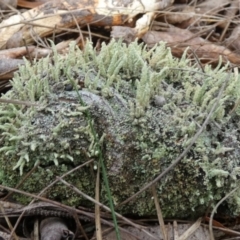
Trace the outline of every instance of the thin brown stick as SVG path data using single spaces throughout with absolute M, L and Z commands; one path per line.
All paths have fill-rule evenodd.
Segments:
M 6 190 L 15 192 L 29 197 L 33 198 L 52 204 L 69 212 L 71 212 L 76 211 L 78 214 L 87 216 L 88 217 L 92 219 L 95 219 L 95 215 L 91 213 L 83 211 L 79 209 L 74 208 L 63 204 L 46 198 L 33 194 L 23 191 L 9 187 L 2 185 L 0 185 L 0 188 L 2 188 Z M 129 224 L 135 227 L 141 231 L 143 231 L 143 227 L 140 226 L 125 218 L 119 214 L 119 216 L 118 217 L 123 219 L 123 221 L 127 220 Z M 114 227 L 114 224 L 104 219 L 101 219 L 101 222 L 109 226 Z M 129 233 L 128 231 L 123 228 L 120 227 L 119 229 L 124 232 Z M 151 235 L 153 239 L 158 239 L 152 235 Z M 103 204 L 99 203 L 100 204 L 104 206 Z
M 165 228 L 165 226 L 163 218 L 162 213 L 158 199 L 157 194 L 155 187 L 155 185 L 152 186 L 152 191 L 154 199 L 154 201 L 157 213 L 159 223 L 160 231 L 161 233 L 162 231 L 163 240 L 168 240 L 168 234 Z
M 58 178 L 62 183 L 70 188 L 74 191 L 87 199 L 92 202 L 98 205 L 104 209 L 105 210 L 111 213 L 111 209 L 87 195 L 74 186 L 70 184 L 64 180 L 60 178 Z M 116 216 L 118 217 L 130 225 L 139 229 L 139 226 L 128 219 L 119 214 L 120 213 L 115 212 Z M 142 232 L 146 233 L 146 234 L 154 239 L 158 239 L 150 233 L 144 229 L 141 229 Z
M 0 203 L 0 209 L 2 213 L 4 216 L 6 222 L 10 230 L 14 229 L 13 228 L 13 227 L 9 219 L 6 215 L 4 209 Z M 13 234 L 9 235 L 12 236 L 14 237 L 14 239 L 19 240 L 18 236 L 16 234 L 14 230 Z M 12 237 L 8 238 L 11 239 L 11 238 Z
M 223 202 L 230 196 L 238 189 L 240 188 L 238 187 L 236 187 L 218 202 L 214 208 L 211 213 L 209 224 L 210 239 L 213 240 L 215 239 L 213 233 L 212 225 L 214 213 L 216 212 L 218 207 L 219 207 L 222 202 Z

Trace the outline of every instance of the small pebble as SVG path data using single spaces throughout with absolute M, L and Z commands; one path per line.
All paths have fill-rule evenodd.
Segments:
M 155 95 L 154 100 L 154 104 L 159 107 L 161 107 L 165 105 L 166 101 L 166 99 L 162 96 Z
M 66 85 L 65 86 L 65 91 L 72 91 L 73 89 L 73 88 L 72 84 L 68 84 Z

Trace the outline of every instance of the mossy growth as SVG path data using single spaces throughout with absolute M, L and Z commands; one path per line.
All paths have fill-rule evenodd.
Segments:
M 238 185 L 240 158 L 239 125 L 240 80 L 237 70 L 229 74 L 226 67 L 221 68 L 221 63 L 214 69 L 207 65 L 202 72 L 197 63 L 190 63 L 186 58 L 186 52 L 180 60 L 173 57 L 169 48 L 162 43 L 150 50 L 136 42 L 126 45 L 120 42 L 111 41 L 108 45 L 103 44 L 100 51 L 96 51 L 89 42 L 82 52 L 73 43 L 66 57 L 59 55 L 53 45 L 54 54 L 52 58 L 45 58 L 31 65 L 26 60 L 26 65 L 21 67 L 12 80 L 12 89 L 2 96 L 3 99 L 12 99 L 36 103 L 38 106 L 32 106 L 0 103 L 0 127 L 1 139 L 0 146 L 1 184 L 14 188 L 37 163 L 37 168 L 19 188 L 29 192 L 38 193 L 57 177 L 92 158 L 99 159 L 92 131 L 85 113 L 89 110 L 94 128 L 102 144 L 102 150 L 111 190 L 115 205 L 129 197 L 159 174 L 175 160 L 188 145 L 203 123 L 215 101 L 222 85 L 228 79 L 220 100 L 207 126 L 182 161 L 156 185 L 160 203 L 165 217 L 179 217 L 198 216 L 204 213 L 209 206 L 213 206 L 230 191 Z M 87 166 L 69 175 L 66 180 L 89 195 L 94 197 L 95 173 L 93 166 Z M 147 191 L 138 196 L 135 200 L 117 210 L 123 213 L 146 215 L 156 214 L 151 192 Z M 59 182 L 46 193 L 47 197 L 75 206 L 80 205 L 91 206 L 89 202 Z M 227 201 L 224 208 L 234 215 L 240 212 L 240 192 L 236 191 Z M 107 204 L 108 200 L 104 186 L 101 185 L 101 201 Z M 17 195 L 13 196 L 22 203 L 27 203 L 27 198 Z M 79 93 L 85 104 L 79 103 Z M 73 87 L 77 84 L 78 90 Z

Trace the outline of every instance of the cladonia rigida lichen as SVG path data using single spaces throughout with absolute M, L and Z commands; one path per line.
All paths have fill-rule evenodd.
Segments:
M 1 169 L 0 180 L 3 185 L 14 187 L 38 163 L 37 168 L 20 188 L 30 192 L 37 193 L 49 184 L 55 178 L 92 158 L 97 158 L 98 152 L 92 131 L 86 117 L 86 109 L 90 112 L 93 124 L 99 139 L 101 138 L 103 155 L 115 205 L 129 197 L 163 171 L 178 157 L 191 141 L 194 135 L 198 131 L 216 100 L 222 84 L 229 78 L 220 100 L 207 126 L 188 153 L 173 170 L 166 175 L 156 186 L 157 192 L 164 216 L 179 217 L 197 216 L 204 213 L 209 206 L 213 206 L 230 191 L 237 186 L 240 172 L 239 118 L 240 80 L 237 70 L 229 74 L 226 67 L 221 68 L 221 63 L 214 69 L 206 65 L 203 72 L 196 63 L 188 62 L 185 53 L 180 60 L 173 57 L 169 48 L 162 43 L 150 50 L 136 42 L 126 45 L 120 42 L 111 41 L 108 45 L 103 44 L 99 53 L 88 42 L 83 52 L 72 43 L 68 55 L 60 56 L 53 45 L 54 57 L 42 59 L 32 65 L 27 60 L 25 66 L 21 66 L 12 81 L 12 89 L 2 96 L 2 99 L 12 99 L 35 103 L 35 105 L 0 104 L 0 161 Z M 94 195 L 95 173 L 92 167 L 88 166 L 68 176 L 66 180 L 91 196 Z M 135 201 L 121 207 L 118 211 L 143 215 L 156 214 L 150 190 L 138 195 Z M 47 192 L 47 196 L 71 205 L 84 205 L 89 206 L 89 202 L 60 183 L 55 185 Z M 240 213 L 240 192 L 236 191 L 234 195 L 228 199 L 224 207 L 233 214 Z M 106 190 L 101 187 L 101 202 L 107 201 Z M 16 200 L 27 203 L 27 197 L 15 195 Z M 85 104 L 79 103 L 77 90 Z M 76 83 L 78 90 L 73 87 Z

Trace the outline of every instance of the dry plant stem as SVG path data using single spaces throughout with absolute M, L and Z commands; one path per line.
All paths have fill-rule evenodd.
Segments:
M 211 213 L 209 224 L 210 239 L 213 240 L 215 239 L 213 233 L 212 225 L 214 213 L 216 212 L 218 207 L 219 207 L 222 202 L 223 202 L 236 191 L 239 187 L 237 187 L 234 189 L 223 198 L 218 202 L 214 208 Z
M 213 11 L 218 9 L 218 11 L 223 10 L 224 10 L 224 8 L 226 4 L 227 3 L 224 3 L 220 6 L 215 7 L 217 8 L 211 9 L 203 14 L 195 14 L 196 18 L 197 17 L 195 21 L 193 21 L 189 27 L 196 25 L 198 25 L 198 24 L 201 20 L 201 19 L 205 17 L 207 20 L 210 19 L 215 19 L 217 20 L 218 18 L 221 24 L 221 17 L 213 16 L 215 15 L 211 14 L 211 12 L 215 12 Z
M 23 42 L 24 42 L 24 46 L 25 46 L 28 57 L 30 62 L 31 66 L 33 66 L 33 60 L 31 55 L 30 54 L 29 47 L 27 45 L 25 38 L 22 38 Z
M 21 105 L 30 106 L 40 106 L 39 104 L 26 101 L 15 100 L 11 99 L 5 99 L 1 98 L 0 101 L 2 103 L 9 103 Z
M 165 226 L 163 218 L 162 213 L 158 199 L 155 187 L 155 185 L 153 185 L 152 188 L 152 192 L 154 199 L 154 201 L 157 213 L 160 229 L 160 232 L 162 232 L 163 240 L 168 240 L 168 234 L 165 228 Z
M 73 213 L 72 211 L 72 215 L 76 223 L 76 227 L 77 227 L 74 238 L 76 238 L 77 234 L 79 231 L 80 230 L 85 240 L 89 240 L 89 239 L 82 225 L 76 212 L 75 210 Z
M 239 6 L 239 1 L 233 1 L 230 6 L 227 10 L 226 17 L 228 19 L 223 20 L 224 29 L 221 35 L 219 40 L 220 42 L 223 41 L 224 38 L 228 29 L 229 29 L 229 26 L 232 22 L 234 18 L 236 13 L 238 12 Z
M 52 204 L 69 212 L 71 212 L 76 211 L 77 213 L 82 214 L 88 217 L 93 219 L 95 218 L 93 214 L 91 213 L 86 212 L 78 209 L 76 209 L 72 207 L 67 206 L 63 204 L 46 198 L 33 194 L 27 192 L 12 188 L 2 185 L 0 185 L 0 187 L 6 190 L 11 191 L 36 199 Z M 109 224 L 107 225 L 113 226 L 111 223 L 110 225 L 108 221 L 104 221 L 104 223 Z
M 6 7 L 8 8 L 13 11 L 15 11 L 13 12 L 17 11 L 15 7 L 13 7 L 10 3 L 9 5 L 6 1 L 2 0 L 0 1 L 3 6 L 1 7 L 2 8 L 4 8 L 4 10 L 7 10 L 4 6 L 8 6 Z M 2 10 L 3 9 L 1 9 L 1 10 Z
M 193 54 L 196 61 L 199 67 L 202 71 L 204 73 L 205 73 L 204 68 L 199 59 L 196 53 L 196 49 L 195 52 L 190 46 L 190 49 L 192 53 Z
M 0 238 L 4 240 L 11 240 L 10 235 L 11 234 L 8 234 L 5 232 L 0 231 Z M 20 240 L 32 240 L 29 238 L 17 238 Z
M 183 233 L 178 239 L 178 240 L 182 240 L 189 239 L 190 236 L 199 228 L 201 224 L 202 218 L 199 218 L 196 222 Z
M 34 225 L 33 238 L 35 240 L 39 240 L 39 219 L 37 219 L 34 221 Z
M 218 227 L 215 226 L 211 227 L 215 230 L 218 230 L 223 232 L 227 234 L 231 234 L 233 237 L 233 235 L 235 236 L 239 236 L 240 238 L 240 233 L 239 231 L 231 230 L 233 229 Z M 169 222 L 173 222 L 173 226 L 175 221 L 176 221 L 180 223 L 186 224 L 186 223 L 188 224 L 193 222 L 185 220 L 177 219 L 164 219 Z M 209 224 L 207 224 L 201 223 L 201 226 L 205 228 L 209 228 Z
M 79 37 L 78 37 L 76 41 L 75 39 L 76 45 L 80 42 L 81 39 L 83 43 L 83 46 L 85 46 L 85 43 L 82 31 L 77 21 L 77 20 L 73 14 L 72 15 L 72 16 L 75 22 L 79 33 Z
M 228 74 L 226 79 L 222 85 L 217 98 L 205 120 L 198 132 L 195 134 L 191 142 L 188 146 L 166 169 L 156 178 L 151 182 L 149 183 L 144 187 L 136 193 L 118 205 L 116 207 L 123 205 L 132 200 L 138 195 L 146 190 L 154 184 L 156 183 L 164 176 L 175 167 L 182 158 L 186 155 L 202 132 L 210 120 L 211 117 L 218 104 L 222 94 L 229 79 L 229 74 Z
M 95 205 L 95 216 L 96 216 L 95 220 L 96 230 L 96 234 L 97 240 L 102 240 L 102 232 L 101 227 L 100 214 L 101 214 L 100 210 L 100 206 L 96 204 Z M 95 197 L 96 201 L 100 202 L 100 198 L 99 194 L 100 190 L 100 167 L 98 167 L 97 173 L 96 184 L 95 193 Z
M 71 33 L 69 32 L 75 33 L 79 33 L 79 30 L 77 29 L 66 28 L 62 27 L 58 27 L 57 29 L 63 31 L 61 32 L 66 32 Z M 22 20 L 21 23 L 29 24 L 29 25 L 31 24 L 32 26 L 41 27 L 52 29 L 54 28 L 52 27 L 51 27 L 39 24 L 26 22 L 27 21 Z M 103 39 L 107 40 L 111 39 L 109 37 L 96 33 L 91 33 L 92 36 L 103 38 Z M 87 31 L 83 31 L 81 32 L 87 35 L 89 35 L 89 32 Z M 16 24 L 11 24 L 14 25 L 18 25 Z M 1 26 L 0 28 L 1 30 Z
M 173 231 L 174 239 L 178 240 L 179 236 L 178 232 L 178 228 L 177 221 L 174 221 L 173 224 Z
M 4 227 L 1 225 L 0 226 L 0 233 L 3 232 L 9 235 L 10 237 L 10 230 L 9 229 Z M 1 233 L 0 236 L 1 238 Z
M 92 161 L 93 163 L 93 159 L 92 159 L 88 161 L 83 164 L 80 165 L 64 174 L 63 176 L 62 174 L 62 178 L 65 177 L 70 174 L 86 165 L 91 163 Z M 25 211 L 23 211 L 18 218 L 17 222 L 15 223 L 14 227 L 11 232 L 11 237 L 12 235 L 15 231 L 20 221 L 24 215 Z M 38 195 L 39 196 L 40 196 L 48 189 L 60 180 L 57 179 L 54 181 L 41 191 Z M 33 202 L 34 203 L 35 200 L 33 200 L 29 203 L 30 206 Z M 13 193 L 11 192 L 9 192 L 11 193 L 6 196 L 7 197 L 11 194 Z M 78 225 L 77 221 L 76 224 Z M 36 168 L 38 166 L 37 164 Z M 30 173 L 32 171 L 31 169 Z
M 215 230 L 218 230 L 223 232 L 227 234 L 232 234 L 230 235 L 239 236 L 240 238 L 240 232 L 238 231 L 233 230 L 226 228 L 218 227 L 215 226 L 211 227 Z M 164 219 L 169 222 L 173 222 L 173 226 L 174 224 L 174 222 L 177 221 L 179 223 L 188 224 L 193 222 L 185 220 L 177 219 Z M 205 228 L 209 228 L 209 224 L 207 224 L 201 223 L 201 227 L 202 226 Z
M 13 227 L 10 221 L 9 222 L 9 218 L 5 215 L 5 213 L 4 209 L 1 204 L 0 205 L 0 209 L 2 213 L 4 216 L 6 222 L 9 228 L 9 229 L 13 229 Z M 14 234 L 12 234 L 14 238 L 14 239 L 19 240 L 19 239 L 15 232 L 12 233 Z
M 195 38 L 200 37 L 206 32 L 210 30 L 209 29 L 205 29 L 203 30 L 202 30 L 194 34 L 188 38 L 183 40 L 185 41 L 184 42 L 180 41 L 176 41 L 171 43 L 169 43 L 166 45 L 170 47 L 173 46 L 179 46 L 176 44 L 180 44 L 180 46 L 187 46 L 185 47 L 189 46 L 189 42 L 188 44 L 187 42 Z M 213 29 L 217 27 L 219 25 L 217 24 L 213 24 L 211 28 Z
M 23 191 L 16 189 L 0 185 L 0 188 L 2 188 L 6 190 L 15 192 L 26 196 L 40 200 L 54 205 L 60 208 L 62 208 L 69 212 L 73 212 L 74 211 L 78 213 L 79 214 L 84 215 L 90 218 L 95 219 L 95 218 L 94 214 L 88 212 L 82 211 L 82 210 L 67 206 L 58 202 L 52 200 L 36 195 Z M 135 227 L 140 230 L 143 231 L 142 227 L 135 224 L 131 221 L 118 214 L 118 217 L 124 221 L 126 222 L 127 219 L 127 221 L 131 226 Z M 114 224 L 106 220 L 102 219 L 101 218 L 102 223 L 103 223 L 109 226 L 114 227 Z M 124 232 L 129 233 L 128 231 L 123 228 L 119 228 L 120 230 Z M 157 239 L 157 238 L 150 234 L 150 235 L 152 238 L 153 239 Z M 99 203 L 99 204 L 104 206 L 103 204 Z M 95 201 L 94 198 L 93 201 Z M 146 232 L 145 230 L 144 232 Z
M 236 236 L 240 237 L 240 232 L 238 231 L 236 231 L 229 229 L 218 227 L 213 227 L 215 226 L 211 227 L 216 230 L 218 230 L 230 235 L 233 236 L 233 235 Z M 202 226 L 208 227 L 209 229 L 209 225 L 202 224 Z
M 108 228 L 103 230 L 102 233 L 102 235 L 106 235 L 105 236 L 113 231 L 115 229 L 112 227 L 108 227 Z M 95 236 L 90 239 L 92 240 L 97 240 L 97 236 Z M 115 240 L 115 239 L 114 238 L 114 240 Z
M 43 25 L 30 22 L 22 20 L 22 21 L 18 22 L 20 23 L 11 24 L 4 26 L 5 27 L 9 27 L 20 24 L 26 24 L 38 27 L 49 28 L 49 29 L 53 29 L 55 28 Z M 66 32 L 71 33 L 69 32 L 75 33 L 79 33 L 79 30 L 77 29 L 66 28 L 62 27 L 58 27 L 57 29 L 63 31 L 61 32 Z M 107 40 L 111 39 L 109 37 L 96 33 L 91 33 L 92 36 L 99 37 Z M 89 33 L 88 31 L 82 31 L 82 33 L 86 34 L 90 34 Z M 0 27 L 1 30 L 3 27 Z M 54 15 L 50 15 L 48 16 L 52 16 Z M 37 18 L 40 19 L 41 19 L 41 18 Z M 43 18 L 45 17 L 41 17 Z
M 92 42 L 92 37 L 90 27 L 88 23 L 87 26 L 89 37 L 90 42 Z
M 111 209 L 106 206 L 103 204 L 99 202 L 98 202 L 89 196 L 85 194 L 74 186 L 68 183 L 64 180 L 60 178 L 58 178 L 61 182 L 70 188 L 74 191 L 87 199 L 92 202 L 98 205 L 104 209 L 105 210 L 111 213 Z M 127 223 L 134 227 L 135 227 L 139 229 L 139 226 L 128 219 L 119 214 L 120 213 L 115 212 L 116 216 L 118 217 Z M 142 232 L 146 233 L 146 234 L 154 239 L 158 239 L 155 237 L 147 231 L 141 228 L 140 228 Z

